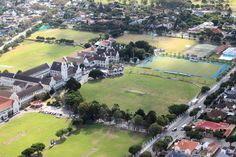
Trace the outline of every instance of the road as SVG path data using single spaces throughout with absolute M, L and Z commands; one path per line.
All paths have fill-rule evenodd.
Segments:
M 226 74 L 220 81 L 213 85 L 209 91 L 205 94 L 198 97 L 198 99 L 197 103 L 189 108 L 186 113 L 176 119 L 177 120 L 170 125 L 169 125 L 166 131 L 162 134 L 158 136 L 148 144 L 144 147 L 142 149 L 140 152 L 140 154 L 146 151 L 148 151 L 152 152 L 152 145 L 156 142 L 162 138 L 166 136 L 172 136 L 173 140 L 175 141 L 176 139 L 183 138 L 184 136 L 184 132 L 181 127 L 185 124 L 190 124 L 194 119 L 194 118 L 189 116 L 189 112 L 194 108 L 201 107 L 202 111 L 206 109 L 206 105 L 205 107 L 204 102 L 207 96 L 213 93 L 217 90 L 219 89 L 220 85 L 224 82 L 225 82 L 230 78 L 230 74 L 236 71 L 236 67 L 234 67 L 231 71 Z M 175 128 L 177 128 L 177 131 L 174 132 L 171 130 Z M 197 116 L 197 117 L 200 116 L 200 112 Z M 190 104 L 192 100 L 188 103 Z
M 35 26 L 38 24 L 42 23 L 42 21 L 38 21 L 38 22 L 29 28 L 22 32 L 18 34 L 9 40 L 5 42 L 4 43 L 0 48 L 1 51 L 4 47 L 6 45 L 14 41 L 20 37 L 20 36 L 24 36 L 25 37 L 26 36 L 26 32 L 29 30 L 30 30 Z

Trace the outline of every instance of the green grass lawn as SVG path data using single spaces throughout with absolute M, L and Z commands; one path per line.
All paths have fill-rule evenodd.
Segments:
M 152 69 L 156 68 L 162 70 L 172 71 L 181 72 L 189 74 L 194 74 L 200 76 L 206 76 L 211 77 L 215 75 L 222 67 L 222 66 L 214 64 L 205 63 L 201 62 L 192 62 L 187 60 L 171 58 L 169 57 L 159 57 L 156 59 L 153 60 L 155 61 L 152 61 L 144 65 L 146 67 L 152 68 Z
M 150 45 L 160 48 L 164 48 L 167 53 L 177 53 L 175 54 L 181 53 L 198 43 L 194 40 L 191 40 L 178 38 L 166 37 L 155 37 L 148 35 L 127 34 L 126 34 L 122 36 L 117 38 L 117 42 L 123 43 L 127 44 L 132 41 L 135 42 L 141 40 L 143 40 L 149 42 Z
M 28 113 L 22 116 L 21 116 L 9 121 L 8 123 L 1 126 L 0 127 L 0 157 L 15 157 L 19 155 L 25 148 L 29 147 L 34 143 L 38 142 L 42 142 L 47 146 L 49 145 L 50 141 L 52 138 L 56 139 L 55 135 L 54 135 L 56 131 L 62 128 L 66 128 L 68 126 L 68 122 L 64 119 L 58 119 L 53 116 L 35 113 Z
M 6 69 L 12 72 L 15 72 L 19 70 L 25 70 L 44 63 L 46 62 L 50 64 L 52 62 L 59 59 L 64 56 L 69 55 L 82 49 L 82 48 L 78 46 L 72 47 L 74 46 L 61 46 L 59 45 L 42 43 L 30 41 L 25 41 L 12 50 L 4 54 L 0 57 L 0 70 L 4 70 Z
M 59 39 L 63 38 L 66 39 L 75 40 L 76 42 L 83 43 L 83 44 L 87 42 L 91 39 L 97 37 L 99 37 L 99 33 L 86 32 L 73 30 L 71 29 L 47 29 L 49 30 L 40 31 L 36 32 L 29 37 L 30 39 L 34 39 L 38 36 L 49 37 L 56 37 L 54 38 Z
M 94 125 L 81 129 L 79 133 L 75 135 L 71 135 L 63 144 L 57 145 L 51 149 L 44 152 L 44 157 L 100 157 L 123 157 L 128 156 L 128 149 L 131 145 L 136 144 L 142 143 L 144 140 L 144 136 L 136 134 L 126 131 L 114 128 L 112 128 L 100 125 Z
M 217 82 L 216 81 L 215 79 L 200 77 L 196 76 L 188 77 L 182 75 L 178 75 L 169 73 L 164 73 L 160 71 L 149 69 L 138 67 L 128 67 L 126 68 L 129 73 L 144 73 L 154 75 L 156 75 L 168 78 L 173 78 L 187 82 L 190 82 L 200 87 L 205 86 L 209 86 L 209 87 L 213 85 L 213 84 Z
M 106 104 L 111 107 L 114 104 L 119 104 L 122 109 L 130 109 L 131 111 L 135 111 L 140 108 L 144 109 L 146 111 L 155 110 L 159 115 L 168 113 L 167 109 L 169 105 L 181 103 L 186 103 L 194 97 L 198 93 L 200 88 L 190 83 L 166 79 L 150 76 L 146 76 L 134 74 L 130 74 L 127 72 L 124 76 L 116 78 L 108 78 L 100 81 L 87 83 L 88 84 L 83 85 L 80 91 L 84 97 L 87 101 L 91 101 L 95 100 Z

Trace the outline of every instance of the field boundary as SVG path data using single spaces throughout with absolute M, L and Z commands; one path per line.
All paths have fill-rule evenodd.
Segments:
M 169 57 L 156 56 L 153 56 L 146 58 L 139 66 L 142 68 L 150 69 L 162 72 L 167 73 L 173 74 L 186 76 L 188 77 L 195 76 L 199 77 L 215 79 L 229 68 L 229 65 L 221 63 L 216 62 L 212 62 L 200 61 L 199 59 L 198 63 L 210 64 L 215 65 L 221 66 L 221 68 L 215 75 L 211 76 L 206 76 L 194 74 L 192 73 L 180 72 L 172 70 L 165 70 L 158 68 L 150 68 L 146 67 L 147 64 L 154 60 L 158 60 L 160 58 L 169 58 L 179 60 L 183 60 L 191 62 L 189 59 L 181 58 L 171 57 L 167 56 Z

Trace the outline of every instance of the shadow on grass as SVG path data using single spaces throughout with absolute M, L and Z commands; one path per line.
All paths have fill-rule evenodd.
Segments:
M 66 140 L 65 136 L 64 138 L 63 136 L 61 139 L 54 141 L 56 142 L 56 146 L 57 145 L 63 144 Z

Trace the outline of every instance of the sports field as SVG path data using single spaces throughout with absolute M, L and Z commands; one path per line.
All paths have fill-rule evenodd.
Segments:
M 209 44 L 198 44 L 189 49 L 184 52 L 185 56 L 186 55 L 192 56 L 193 55 L 197 57 L 204 57 L 208 56 L 214 52 L 214 51 L 217 47 L 217 46 Z
M 50 64 L 52 61 L 57 60 L 64 56 L 69 55 L 73 53 L 82 49 L 82 48 L 78 46 L 72 47 L 74 46 L 66 46 L 51 44 L 42 43 L 30 41 L 25 41 L 12 50 L 4 54 L 0 57 L 0 69 L 1 71 L 7 69 L 8 71 L 15 72 L 19 70 L 25 70 L 44 63 L 46 62 Z
M 167 113 L 167 109 L 169 105 L 176 103 L 186 103 L 198 94 L 200 88 L 190 83 L 183 82 L 179 81 L 160 78 L 152 76 L 147 76 L 135 74 L 131 74 L 127 71 L 124 76 L 116 78 L 108 78 L 100 81 L 88 83 L 82 86 L 81 90 L 80 90 L 83 96 L 87 101 L 91 101 L 95 100 L 100 102 L 105 103 L 109 106 L 113 106 L 113 104 L 119 104 L 122 109 L 130 109 L 132 112 L 140 108 L 144 109 L 146 111 L 155 110 L 159 115 Z
M 71 135 L 63 144 L 57 145 L 51 149 L 44 152 L 44 157 L 100 157 L 123 157 L 128 156 L 128 149 L 131 145 L 136 144 L 142 143 L 144 140 L 144 136 L 136 134 L 126 131 L 115 128 L 106 127 L 106 126 L 97 125 L 94 125 L 83 128 L 75 135 Z
M 57 130 L 62 128 L 66 128 L 68 126 L 68 122 L 66 120 L 62 119 L 58 119 L 52 116 L 35 113 L 28 113 L 22 116 L 21 116 L 9 121 L 8 123 L 3 125 L 4 126 L 0 126 L 0 157 L 15 157 L 19 155 L 21 151 L 30 146 L 34 143 L 38 142 L 42 142 L 47 146 L 49 145 L 50 141 L 52 138 L 56 139 L 55 135 L 54 135 Z
M 91 39 L 94 38 L 99 37 L 99 33 L 86 32 L 73 30 L 71 29 L 46 29 L 48 30 L 40 31 L 36 32 L 29 37 L 29 39 L 36 39 L 37 36 L 42 36 L 46 38 L 47 37 L 55 37 L 57 39 L 62 39 L 62 38 L 66 39 L 75 40 L 76 42 L 83 43 L 83 44 L 87 42 Z
M 177 53 L 175 54 L 181 53 L 190 48 L 196 44 L 197 44 L 197 41 L 193 40 L 183 39 L 179 38 L 165 37 L 154 37 L 150 35 L 142 35 L 130 34 L 126 34 L 122 36 L 117 38 L 117 42 L 127 44 L 132 41 L 135 42 L 141 40 L 143 40 L 149 42 L 149 44 L 158 48 L 163 48 L 168 53 Z
M 168 57 L 154 57 L 145 62 L 140 65 L 141 67 L 145 67 L 150 68 L 156 70 L 167 71 L 183 73 L 193 75 L 207 77 L 212 77 L 218 73 L 223 67 L 223 65 L 214 64 L 205 62 L 192 62 L 188 60 L 172 58 Z
M 73 133 L 66 141 L 62 143 L 55 146 L 49 150 L 47 148 L 44 152 L 44 157 L 73 157 L 77 156 L 106 157 L 114 156 L 121 157 L 128 155 L 128 149 L 131 145 L 141 143 L 145 140 L 145 136 L 140 135 L 125 131 L 100 125 L 91 125 L 81 129 L 80 132 Z M 48 148 L 51 139 L 59 139 L 55 136 L 55 132 L 60 129 L 68 127 L 69 122 L 68 120 L 55 118 L 54 116 L 36 113 L 27 113 L 11 120 L 6 124 L 0 127 L 0 157 L 16 157 L 26 148 L 37 142 L 43 142 Z

